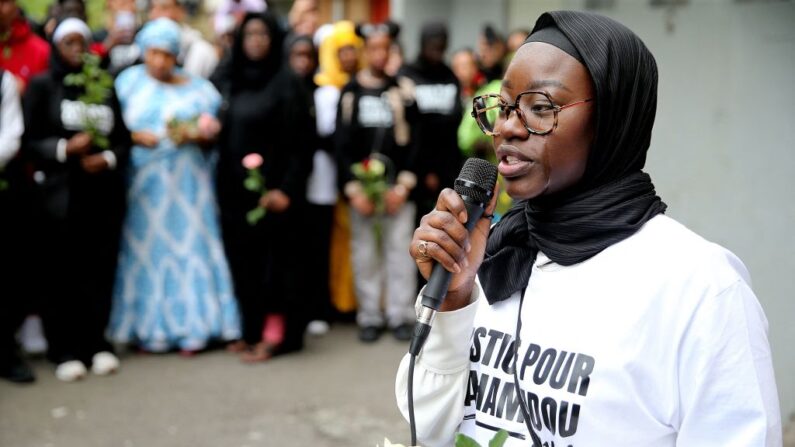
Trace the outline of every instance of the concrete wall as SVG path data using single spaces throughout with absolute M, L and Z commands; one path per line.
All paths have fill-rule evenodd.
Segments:
M 507 0 L 392 0 L 391 5 L 393 16 L 402 26 L 400 39 L 407 60 L 414 60 L 418 54 L 419 46 L 419 33 L 423 24 L 430 21 L 442 21 L 449 25 L 450 39 L 449 46 L 450 50 L 466 47 L 475 48 L 479 32 L 484 24 L 490 23 L 499 29 L 507 20 Z
M 588 3 L 604 5 L 595 11 L 615 18 L 634 30 L 645 42 L 657 59 L 660 75 L 658 113 L 647 168 L 669 209 L 668 214 L 703 236 L 732 250 L 743 260 L 751 272 L 753 287 L 767 315 L 783 418 L 786 422 L 795 410 L 795 212 L 795 26 L 795 3 L 791 1 L 694 0 L 677 8 L 651 6 L 651 1 L 615 0 Z M 416 52 L 416 30 L 427 16 L 449 17 L 453 48 L 474 45 L 480 23 L 491 21 L 507 30 L 531 26 L 542 11 L 556 9 L 583 9 L 586 0 L 510 0 L 494 2 L 403 0 L 406 48 Z

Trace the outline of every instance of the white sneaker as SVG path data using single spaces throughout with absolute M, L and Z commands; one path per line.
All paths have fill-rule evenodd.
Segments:
M 329 332 L 330 328 L 329 324 L 325 321 L 321 320 L 314 320 L 309 323 L 307 327 L 307 331 L 310 335 L 317 336 L 321 336 L 326 334 Z
M 112 353 L 105 351 L 94 354 L 92 358 L 92 363 L 91 370 L 93 374 L 102 376 L 114 373 L 120 368 L 120 360 Z
M 56 368 L 55 375 L 60 381 L 71 382 L 82 379 L 86 376 L 87 372 L 85 365 L 80 360 L 72 360 L 59 364 Z

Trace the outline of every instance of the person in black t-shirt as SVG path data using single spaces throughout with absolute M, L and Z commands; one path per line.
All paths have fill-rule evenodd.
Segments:
M 444 56 L 447 46 L 448 33 L 445 25 L 440 23 L 429 23 L 424 26 L 421 33 L 420 55 L 414 63 L 404 66 L 398 77 L 400 86 L 406 96 L 414 101 L 418 110 L 417 118 L 411 123 L 417 149 L 417 171 L 418 175 L 417 198 L 419 215 L 423 215 L 432 209 L 441 190 L 445 187 L 451 187 L 462 164 L 462 159 L 457 140 L 457 130 L 462 112 L 459 83 L 454 73 L 444 62 Z
M 410 322 L 414 319 L 412 306 L 416 283 L 416 274 L 405 248 L 411 238 L 416 209 L 411 190 L 416 186 L 415 147 L 412 143 L 409 124 L 415 108 L 407 107 L 396 80 L 385 73 L 391 43 L 397 33 L 397 26 L 390 24 L 357 26 L 357 33 L 364 37 L 367 66 L 356 75 L 341 93 L 335 136 L 337 153 L 338 181 L 351 207 L 351 246 L 356 293 L 358 301 L 357 323 L 360 327 L 360 340 L 367 342 L 377 341 L 385 323 L 399 340 L 408 340 L 411 335 Z M 373 194 L 373 186 L 353 175 L 352 168 L 358 162 L 363 169 L 383 169 L 383 175 L 386 186 L 383 192 Z M 380 306 L 383 283 L 386 287 L 386 316 L 381 313 Z

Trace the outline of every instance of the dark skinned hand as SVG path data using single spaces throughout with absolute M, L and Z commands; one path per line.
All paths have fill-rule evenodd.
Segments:
M 471 234 L 466 229 L 467 214 L 464 202 L 453 189 L 447 188 L 440 193 L 435 209 L 421 219 L 420 226 L 415 230 L 409 251 L 424 278 L 429 279 L 434 263 L 440 263 L 446 270 L 453 273 L 447 295 L 439 310 L 448 311 L 459 309 L 468 305 L 475 281 L 477 271 L 484 258 L 486 244 L 492 220 L 484 218 L 479 220 Z M 490 215 L 495 210 L 498 193 L 498 185 L 495 185 L 494 195 L 485 212 Z M 419 252 L 420 241 L 427 241 L 427 257 Z
M 407 200 L 408 194 L 404 188 L 402 189 L 393 187 L 388 190 L 385 194 L 384 199 L 385 210 L 387 214 L 394 215 L 398 213 Z
M 355 194 L 350 197 L 350 206 L 354 209 L 360 214 L 366 217 L 373 215 L 375 211 L 375 205 L 364 193 Z
M 74 156 L 79 156 L 87 154 L 91 148 L 91 144 L 92 140 L 90 134 L 83 132 L 77 133 L 67 140 L 66 152 L 67 156 L 73 157 Z
M 159 138 L 153 133 L 145 131 L 139 131 L 137 132 L 132 132 L 131 136 L 133 143 L 142 146 L 151 148 L 156 146 L 159 142 Z
M 260 199 L 260 205 L 269 211 L 277 213 L 281 213 L 285 211 L 290 207 L 291 201 L 289 196 L 279 189 L 272 189 L 265 193 Z
M 107 161 L 102 154 L 95 154 L 91 155 L 87 155 L 80 159 L 81 166 L 83 170 L 90 174 L 96 174 L 100 172 L 104 171 L 109 168 Z

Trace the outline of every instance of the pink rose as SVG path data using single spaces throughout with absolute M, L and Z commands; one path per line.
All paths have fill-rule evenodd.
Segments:
M 197 125 L 199 132 L 206 138 L 211 138 L 215 136 L 220 130 L 220 122 L 216 118 L 211 115 L 206 113 L 202 113 L 198 118 Z
M 242 160 L 242 164 L 245 168 L 253 170 L 258 168 L 262 165 L 264 160 L 260 154 L 254 153 L 248 153 Z

